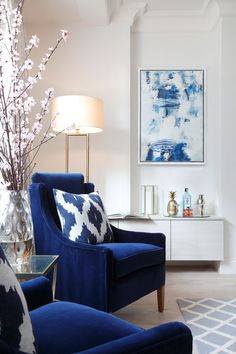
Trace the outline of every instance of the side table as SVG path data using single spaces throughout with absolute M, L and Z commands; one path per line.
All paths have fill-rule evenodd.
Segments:
M 56 281 L 57 275 L 57 267 L 59 256 L 57 255 L 32 255 L 30 258 L 29 263 L 18 266 L 12 266 L 16 276 L 19 281 L 23 281 L 35 278 L 41 276 L 45 276 L 50 272 L 53 270 L 53 279 L 52 284 L 53 298 L 55 298 Z

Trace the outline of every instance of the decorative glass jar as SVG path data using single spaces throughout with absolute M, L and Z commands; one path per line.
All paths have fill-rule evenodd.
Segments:
M 2 190 L 0 198 L 0 242 L 2 247 L 9 262 L 13 266 L 19 266 L 28 262 L 33 250 L 33 227 L 28 192 L 25 190 L 18 191 L 12 190 Z

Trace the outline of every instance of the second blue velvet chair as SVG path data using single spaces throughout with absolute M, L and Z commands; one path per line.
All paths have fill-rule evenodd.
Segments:
M 97 354 L 155 354 L 159 353 L 164 354 L 192 354 L 192 337 L 191 332 L 187 326 L 182 323 L 176 322 L 171 322 L 146 330 L 143 329 L 109 314 L 81 305 L 68 302 L 51 302 L 52 296 L 49 285 L 46 279 L 42 277 L 23 283 L 22 285 L 26 298 L 31 310 L 30 314 L 37 347 L 37 354 L 66 354 L 70 353 Z M 37 299 L 39 291 L 41 300 Z M 0 344 L 0 353 L 1 351 L 1 342 Z
M 30 194 L 32 215 L 34 227 L 36 254 L 58 254 L 59 258 L 56 294 L 57 299 L 77 302 L 107 312 L 113 312 L 156 290 L 158 295 L 158 310 L 163 312 L 164 306 L 165 262 L 165 236 L 160 233 L 151 233 L 127 231 L 112 227 L 115 242 L 91 245 L 79 242 L 75 242 L 65 238 L 61 230 L 60 223 L 56 208 L 52 190 L 56 188 L 70 193 L 81 194 L 93 192 L 94 188 L 92 183 L 85 184 L 83 174 L 67 174 L 35 173 L 32 178 L 32 183 L 29 190 Z

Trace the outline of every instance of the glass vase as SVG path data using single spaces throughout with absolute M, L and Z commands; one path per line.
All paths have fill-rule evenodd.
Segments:
M 18 191 L 12 190 L 1 191 L 0 204 L 0 243 L 10 264 L 14 267 L 19 267 L 29 262 L 29 259 L 33 252 L 33 227 L 28 192 L 25 190 Z

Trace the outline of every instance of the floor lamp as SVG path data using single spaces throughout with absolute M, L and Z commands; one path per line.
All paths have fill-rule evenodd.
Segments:
M 65 133 L 65 171 L 69 172 L 69 138 L 73 136 L 86 136 L 86 182 L 89 182 L 89 134 L 101 132 L 103 128 L 103 101 L 95 97 L 76 95 L 67 95 L 65 96 L 59 96 L 53 99 L 52 104 L 52 127 L 54 131 Z

